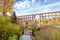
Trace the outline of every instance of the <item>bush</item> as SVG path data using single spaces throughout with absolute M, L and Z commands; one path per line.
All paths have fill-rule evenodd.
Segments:
M 60 29 L 53 26 L 47 26 L 49 27 L 44 27 L 41 29 L 34 32 L 35 36 L 35 40 L 60 40 Z
M 20 26 L 12 23 L 8 20 L 7 16 L 0 16 L 0 40 L 8 40 L 9 36 L 13 35 L 14 34 L 22 34 L 21 29 L 20 31 Z

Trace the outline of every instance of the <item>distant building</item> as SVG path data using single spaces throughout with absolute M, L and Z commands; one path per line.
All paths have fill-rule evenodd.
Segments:
M 60 17 L 60 11 L 56 12 L 50 12 L 44 13 L 34 14 L 21 16 L 18 16 L 18 20 L 25 20 L 25 21 L 30 23 L 34 21 L 37 14 L 38 16 L 39 14 L 39 18 L 42 19 L 47 19 L 48 20 L 55 17 L 55 18 Z

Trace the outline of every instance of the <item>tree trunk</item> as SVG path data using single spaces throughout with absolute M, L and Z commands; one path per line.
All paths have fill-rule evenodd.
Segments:
M 5 16 L 5 12 L 3 12 L 4 17 Z

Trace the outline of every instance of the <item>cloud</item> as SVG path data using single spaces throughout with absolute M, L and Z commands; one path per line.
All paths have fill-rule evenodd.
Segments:
M 28 0 L 26 0 L 22 2 L 21 1 L 17 2 L 13 7 L 14 11 L 15 11 L 17 16 L 24 15 L 32 14 L 35 13 L 33 14 L 44 12 L 51 12 L 56 11 L 60 11 L 60 2 L 50 3 L 50 5 L 48 2 L 52 2 L 50 0 L 48 1 L 49 0 L 44 0 L 44 3 L 47 3 L 48 3 L 48 4 L 42 5 L 42 4 L 41 0 L 36 1 L 38 0 L 32 0 L 32 2 Z
M 37 2 L 35 1 L 37 0 L 32 0 L 33 3 Z
M 30 7 L 30 1 L 27 1 L 21 2 L 20 1 L 18 2 L 13 6 L 18 6 L 16 7 L 21 8 L 25 9 L 26 7 Z
M 51 12 L 56 11 L 60 11 L 60 2 L 56 2 L 56 3 L 45 5 L 41 7 L 37 10 L 39 10 L 39 12 Z

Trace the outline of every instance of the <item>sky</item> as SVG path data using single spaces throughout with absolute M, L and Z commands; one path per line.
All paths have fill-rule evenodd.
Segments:
M 53 12 L 60 11 L 60 0 L 17 0 L 15 4 L 13 5 L 13 9 L 15 12 L 17 16 L 27 15 L 32 14 L 42 13 L 49 12 Z

